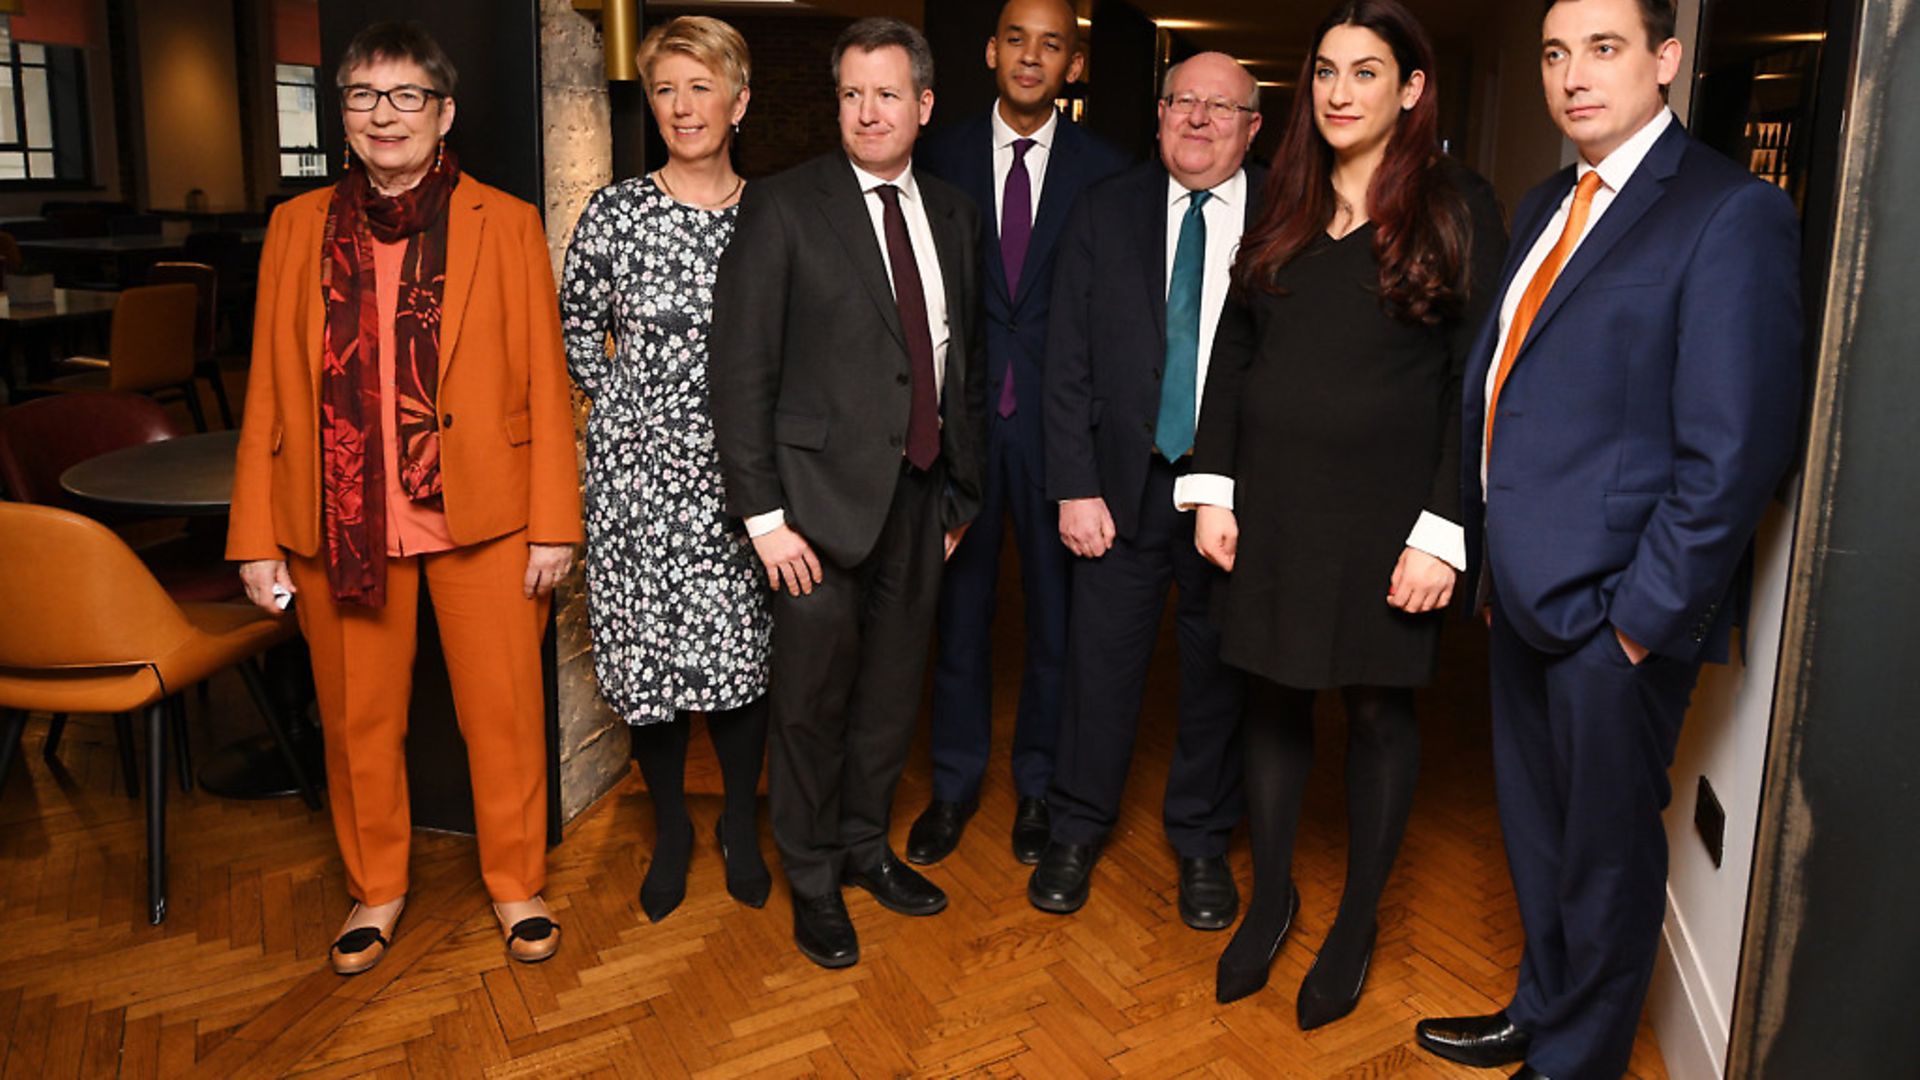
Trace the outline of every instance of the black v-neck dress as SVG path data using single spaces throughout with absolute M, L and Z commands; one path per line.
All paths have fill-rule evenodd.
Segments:
M 1380 302 L 1372 223 L 1338 240 L 1323 235 L 1276 275 L 1284 295 L 1255 293 L 1231 299 L 1216 335 L 1191 471 L 1232 477 L 1239 536 L 1235 567 L 1215 596 L 1225 662 L 1283 685 L 1301 688 L 1423 685 L 1433 677 L 1442 612 L 1409 615 L 1386 604 L 1392 572 L 1423 510 L 1459 524 L 1460 384 L 1472 340 L 1495 290 L 1507 243 L 1499 208 L 1486 181 L 1449 163 L 1445 167 L 1472 215 L 1472 294 L 1463 317 L 1432 328 L 1394 318 Z

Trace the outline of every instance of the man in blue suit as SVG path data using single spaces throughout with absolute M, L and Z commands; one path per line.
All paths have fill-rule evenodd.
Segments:
M 1027 644 L 1011 761 L 1017 804 L 1011 842 L 1016 859 L 1036 862 L 1051 827 L 1044 797 L 1051 779 L 1060 708 L 1067 619 L 1068 555 L 1059 538 L 1056 506 L 1045 497 L 1040 396 L 1056 240 L 1081 189 L 1127 164 L 1121 153 L 1061 117 L 1054 106 L 1066 83 L 1078 79 L 1086 62 L 1073 9 L 1065 0 L 1008 0 L 986 47 L 986 61 L 994 71 L 999 94 L 992 109 L 926 139 L 916 160 L 927 172 L 960 187 L 981 210 L 988 362 L 988 466 L 982 512 L 946 567 L 939 606 L 932 731 L 933 797 L 910 831 L 905 856 L 915 863 L 937 863 L 954 849 L 974 808 L 991 746 L 993 687 L 991 627 L 995 611 L 1004 518 L 1010 517 L 1021 564 Z
M 1794 459 L 1801 376 L 1798 220 L 1788 198 L 1688 136 L 1663 101 L 1682 59 L 1672 0 L 1559 0 L 1547 4 L 1541 65 L 1548 105 L 1581 158 L 1519 203 L 1502 296 L 1466 376 L 1463 468 L 1469 552 L 1489 611 L 1496 786 L 1506 847 L 1526 937 L 1517 990 L 1497 1014 L 1422 1021 L 1416 1037 L 1426 1050 L 1483 1068 L 1525 1061 L 1514 1078 L 1613 1080 L 1625 1071 L 1652 970 L 1665 909 L 1667 770 L 1702 661 L 1724 662 L 1743 584 L 1741 567 L 1761 512 Z

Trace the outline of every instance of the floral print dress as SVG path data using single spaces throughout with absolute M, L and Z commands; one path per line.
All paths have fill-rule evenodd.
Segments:
M 708 399 L 707 363 L 713 287 L 719 259 L 734 231 L 737 210 L 705 211 L 673 201 L 647 176 L 602 188 L 585 208 L 568 251 L 560 299 L 569 371 L 593 403 L 588 422 L 585 480 L 588 600 L 596 671 L 603 699 L 631 725 L 671 721 L 680 710 L 714 711 L 748 704 L 766 690 L 771 614 L 765 578 L 741 522 L 727 515 Z

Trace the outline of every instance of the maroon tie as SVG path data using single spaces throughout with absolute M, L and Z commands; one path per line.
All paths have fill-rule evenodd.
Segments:
M 887 254 L 891 268 L 896 304 L 908 348 L 910 367 L 910 411 L 907 430 L 905 455 L 910 463 L 921 470 L 929 469 L 940 453 L 940 436 L 933 345 L 924 290 L 896 185 L 886 184 L 874 189 L 883 202 Z

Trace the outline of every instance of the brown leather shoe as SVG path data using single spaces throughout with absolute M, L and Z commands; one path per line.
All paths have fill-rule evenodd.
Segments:
M 345 931 L 335 941 L 329 951 L 329 959 L 334 971 L 341 975 L 355 975 L 369 970 L 379 962 L 390 947 L 394 929 L 406 905 L 403 897 L 401 902 L 384 925 L 359 927 Z M 349 922 L 363 905 L 357 903 L 349 916 Z
M 531 964 L 545 961 L 556 953 L 560 943 L 561 927 L 544 914 L 525 917 L 507 927 L 497 904 L 493 906 L 496 919 L 501 921 L 508 954 L 515 961 Z

